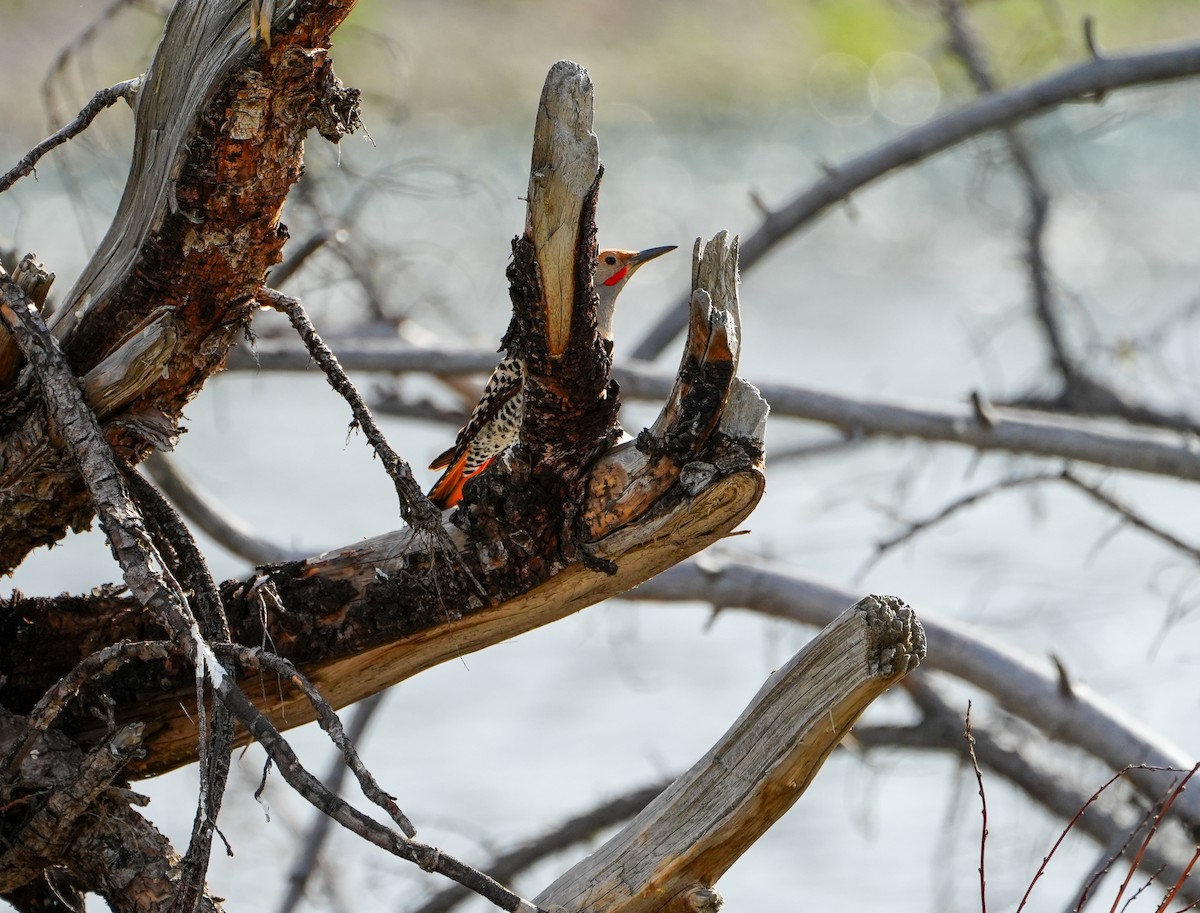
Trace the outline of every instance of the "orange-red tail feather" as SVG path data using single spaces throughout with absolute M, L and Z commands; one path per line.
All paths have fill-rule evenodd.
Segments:
M 490 465 L 491 459 L 489 459 L 476 469 L 468 474 L 464 471 L 468 454 L 464 453 L 460 458 L 451 464 L 429 493 L 430 500 L 440 508 L 444 510 L 454 506 L 461 500 L 465 483 L 485 470 Z

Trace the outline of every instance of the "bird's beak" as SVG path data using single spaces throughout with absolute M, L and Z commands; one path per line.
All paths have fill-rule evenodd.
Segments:
M 674 250 L 678 247 L 676 245 L 649 248 L 639 251 L 629 258 L 626 264 L 631 270 L 642 265 L 647 262 Z

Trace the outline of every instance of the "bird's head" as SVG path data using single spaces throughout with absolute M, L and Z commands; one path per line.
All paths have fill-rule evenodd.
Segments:
M 599 251 L 594 280 L 594 285 L 598 292 L 600 304 L 598 315 L 599 327 L 602 337 L 612 340 L 612 324 L 616 298 L 633 274 L 644 264 L 677 248 L 673 245 L 650 248 L 638 251 L 615 249 Z

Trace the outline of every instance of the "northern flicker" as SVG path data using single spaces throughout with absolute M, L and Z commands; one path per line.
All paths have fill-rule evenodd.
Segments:
M 523 417 L 522 364 L 518 358 L 506 357 L 495 369 L 467 423 L 458 433 L 455 444 L 440 455 L 430 464 L 429 469 L 446 469 L 428 495 L 442 510 L 454 506 L 461 499 L 465 482 L 481 473 L 499 453 L 517 442 Z M 603 338 L 611 341 L 615 300 L 633 274 L 645 263 L 675 249 L 674 245 L 635 251 L 612 249 L 599 252 L 594 278 L 599 300 L 597 315 L 598 329 Z

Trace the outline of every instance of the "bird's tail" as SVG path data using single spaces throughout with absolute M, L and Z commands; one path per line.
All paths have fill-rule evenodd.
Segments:
M 444 510 L 454 506 L 462 499 L 465 482 L 484 471 L 490 463 L 490 459 L 468 474 L 465 469 L 468 454 L 464 453 L 460 458 L 449 464 L 444 473 L 430 491 L 428 496 L 435 505 Z

